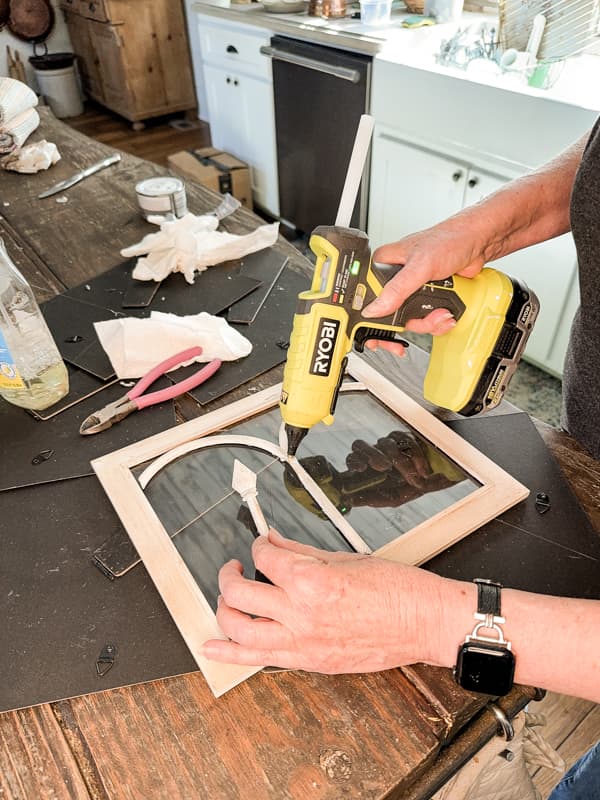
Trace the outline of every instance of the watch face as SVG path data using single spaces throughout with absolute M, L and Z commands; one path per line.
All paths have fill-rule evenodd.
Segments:
M 459 649 L 456 670 L 456 680 L 464 688 L 470 691 L 499 696 L 506 695 L 512 688 L 514 675 L 515 661 L 513 653 L 505 647 L 484 644 L 480 645 L 474 642 L 466 642 Z

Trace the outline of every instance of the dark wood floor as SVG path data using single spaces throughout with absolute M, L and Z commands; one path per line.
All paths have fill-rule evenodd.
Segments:
M 211 144 L 209 125 L 199 119 L 187 121 L 181 114 L 146 121 L 144 130 L 134 131 L 130 122 L 95 103 L 87 102 L 83 115 L 64 120 L 67 124 L 86 135 L 108 145 L 161 165 L 167 166 L 167 156 L 180 150 L 205 147 Z M 184 130 L 180 130 L 168 123 L 183 120 L 194 127 Z

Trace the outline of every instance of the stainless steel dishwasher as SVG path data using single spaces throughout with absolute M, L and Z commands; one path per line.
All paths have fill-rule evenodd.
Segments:
M 334 223 L 360 116 L 368 110 L 371 63 L 371 57 L 274 35 L 270 46 L 261 48 L 262 53 L 272 58 L 279 187 L 280 213 L 283 222 L 303 232 L 310 233 L 316 225 Z M 353 226 L 366 228 L 368 175 L 366 169 L 352 219 Z

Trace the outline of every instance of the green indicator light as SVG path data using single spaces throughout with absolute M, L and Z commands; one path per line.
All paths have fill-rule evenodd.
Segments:
M 360 262 L 356 259 L 352 264 L 350 270 L 350 271 L 352 275 L 356 275 L 359 273 L 360 269 Z

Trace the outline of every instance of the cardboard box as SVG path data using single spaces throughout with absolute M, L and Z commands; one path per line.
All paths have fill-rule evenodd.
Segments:
M 250 174 L 248 165 L 228 153 L 212 147 L 198 149 L 178 152 L 168 156 L 168 165 L 171 170 L 184 178 L 190 179 L 223 194 L 228 192 L 236 198 L 247 208 L 253 210 Z

